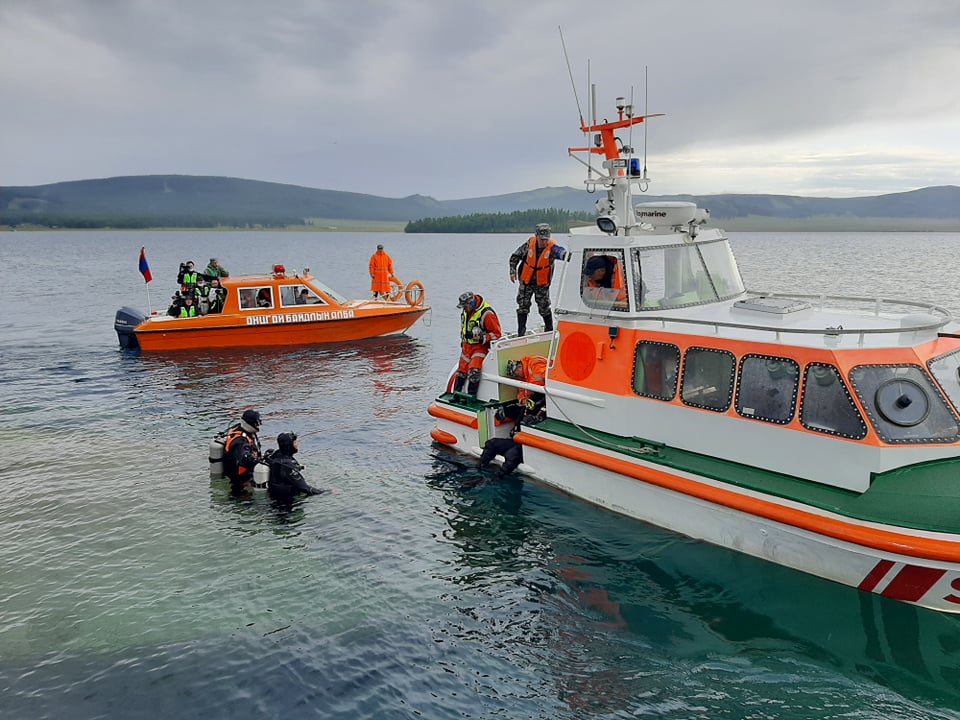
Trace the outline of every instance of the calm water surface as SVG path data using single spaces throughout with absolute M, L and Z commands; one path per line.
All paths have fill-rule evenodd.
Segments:
M 524 237 L 268 233 L 20 233 L 0 235 L 0 373 L 0 486 L 0 716 L 13 718 L 296 717 L 354 718 L 960 718 L 960 620 L 900 605 L 664 532 L 599 510 L 526 480 L 490 481 L 464 459 L 431 446 L 426 409 L 458 355 L 456 297 L 467 288 L 483 293 L 513 330 L 515 289 L 507 280 L 507 257 Z M 119 350 L 111 323 L 119 306 L 166 308 L 180 261 L 217 256 L 234 274 L 304 266 L 350 297 L 367 295 L 366 263 L 377 242 L 384 242 L 403 280 L 421 279 L 435 310 L 403 337 L 338 347 L 144 355 Z M 960 310 L 953 263 L 960 236 L 948 234 L 750 234 L 732 236 L 748 288 L 798 292 L 903 295 Z M 250 405 L 262 410 L 269 439 L 287 429 L 299 433 L 306 476 L 337 493 L 278 507 L 262 494 L 239 502 L 207 474 L 208 439 Z M 135 262 L 143 244 L 155 278 L 149 300 Z

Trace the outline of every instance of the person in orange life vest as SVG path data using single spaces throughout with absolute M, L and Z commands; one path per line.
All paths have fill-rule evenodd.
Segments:
M 227 431 L 224 448 L 223 462 L 224 474 L 231 480 L 231 487 L 234 493 L 240 493 L 252 488 L 254 469 L 261 457 L 261 450 L 258 434 L 261 424 L 261 416 L 256 410 L 248 409 L 242 415 L 239 423 L 233 426 Z
M 394 274 L 394 270 L 392 258 L 384 251 L 382 244 L 378 244 L 375 252 L 371 257 L 369 263 L 369 271 L 371 278 L 371 290 L 373 294 L 373 298 L 377 299 L 381 296 L 386 299 L 389 295 L 391 290 L 390 281 Z
M 597 255 L 589 258 L 585 264 L 583 273 L 584 281 L 584 288 L 583 295 L 592 298 L 625 303 L 627 299 L 626 292 L 623 286 L 622 274 L 618 271 L 620 266 L 615 259 L 605 255 Z
M 524 335 L 532 298 L 536 299 L 539 312 L 544 322 L 544 331 L 553 331 L 553 321 L 549 291 L 553 273 L 554 261 L 565 257 L 565 249 L 554 242 L 551 237 L 551 228 L 547 223 L 541 223 L 536 226 L 534 235 L 518 247 L 509 260 L 510 280 L 515 283 L 519 276 L 520 282 L 517 297 L 518 335 Z
M 481 376 L 481 368 L 490 346 L 491 341 L 501 337 L 502 333 L 500 323 L 495 311 L 482 297 L 469 290 L 459 296 L 458 307 L 462 308 L 461 319 L 461 355 L 457 372 L 453 387 L 453 392 L 461 392 L 466 381 L 468 395 L 476 396 Z

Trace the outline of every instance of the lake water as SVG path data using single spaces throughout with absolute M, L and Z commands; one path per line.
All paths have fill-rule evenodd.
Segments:
M 6 459 L 0 472 L 0 716 L 7 718 L 637 718 L 960 718 L 960 619 L 887 601 L 618 517 L 528 481 L 481 477 L 466 459 L 431 446 L 428 407 L 458 355 L 456 296 L 468 288 L 486 295 L 509 329 L 515 329 L 515 288 L 507 278 L 507 258 L 523 237 L 313 233 L 21 232 L 0 234 L 0 443 Z M 162 312 L 169 302 L 179 262 L 217 257 L 235 274 L 309 266 L 319 278 L 353 298 L 368 294 L 367 259 L 379 241 L 393 257 L 401 280 L 423 280 L 433 311 L 404 337 L 333 347 L 144 356 L 119 349 L 112 325 L 117 307 L 149 305 L 136 262 L 142 244 L 154 275 L 149 304 Z M 747 287 L 764 290 L 910 296 L 960 310 L 954 266 L 960 234 L 732 234 Z M 224 481 L 209 480 L 207 457 L 209 439 L 251 405 L 263 413 L 265 438 L 290 429 L 301 435 L 301 461 L 310 482 L 337 491 L 280 508 L 263 495 L 233 500 Z

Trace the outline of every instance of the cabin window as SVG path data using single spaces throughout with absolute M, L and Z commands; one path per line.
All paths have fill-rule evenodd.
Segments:
M 715 301 L 740 294 L 745 289 L 727 240 L 709 242 L 638 249 L 633 250 L 634 265 L 642 270 L 643 275 L 642 282 L 636 280 L 635 287 L 641 288 L 640 308 L 644 310 L 677 308 Z
M 700 243 L 695 246 L 699 251 L 704 265 L 709 276 L 713 291 L 721 299 L 726 299 L 743 293 L 745 289 L 735 258 L 727 240 L 704 243 Z
M 684 357 L 681 387 L 681 399 L 685 404 L 715 411 L 725 411 L 730 407 L 732 396 L 735 367 L 735 357 L 729 351 L 698 347 L 692 347 L 687 350 Z
M 624 312 L 628 310 L 628 295 L 622 250 L 611 249 L 609 250 L 589 250 L 584 252 L 580 283 L 581 297 L 585 305 L 591 308 Z
M 640 342 L 636 346 L 633 376 L 633 389 L 638 395 L 668 401 L 675 398 L 680 364 L 680 350 L 676 345 L 654 342 Z
M 910 443 L 955 442 L 960 432 L 956 417 L 949 409 L 944 399 L 922 368 L 914 365 L 861 365 L 850 371 L 850 381 L 876 432 L 887 443 Z
M 322 303 L 321 298 L 309 288 L 303 285 L 285 285 L 280 287 L 281 307 L 292 307 L 300 305 L 313 305 Z
M 928 363 L 929 370 L 949 399 L 955 410 L 960 411 L 960 350 L 931 359 Z
M 787 424 L 792 418 L 795 410 L 799 381 L 799 366 L 793 359 L 764 355 L 746 355 L 741 361 L 737 389 L 736 410 L 742 416 L 779 424 Z
M 808 430 L 854 439 L 861 439 L 866 436 L 867 426 L 837 368 L 829 364 L 811 363 L 806 366 L 800 412 L 800 422 Z
M 273 291 L 271 287 L 253 287 L 251 288 L 241 288 L 239 291 L 240 309 L 260 309 L 273 307 Z

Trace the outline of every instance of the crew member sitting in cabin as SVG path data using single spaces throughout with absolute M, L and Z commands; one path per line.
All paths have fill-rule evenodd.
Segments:
M 258 292 L 256 304 L 260 308 L 269 308 L 273 306 L 272 295 L 270 288 L 263 288 Z
M 256 291 L 251 288 L 244 288 L 239 291 L 240 295 L 240 305 L 241 309 L 255 309 L 257 306 L 257 298 Z
M 278 499 L 289 499 L 299 494 L 312 495 L 318 495 L 327 491 L 308 484 L 301 473 L 303 466 L 293 457 L 299 451 L 299 442 L 296 434 L 292 432 L 284 432 L 277 436 L 278 449 L 269 455 L 267 462 L 270 468 L 268 489 L 271 496 Z
M 583 281 L 581 295 L 588 305 L 595 306 L 599 300 L 626 306 L 627 296 L 623 284 L 623 279 L 620 264 L 617 259 L 608 255 L 594 255 L 587 260 L 584 266 L 582 277 Z

